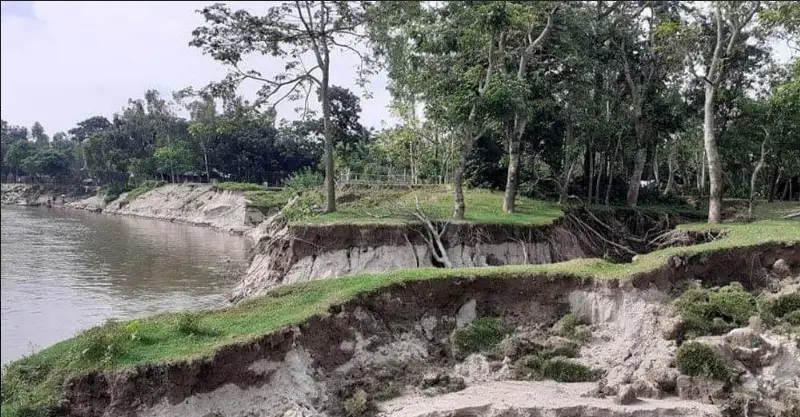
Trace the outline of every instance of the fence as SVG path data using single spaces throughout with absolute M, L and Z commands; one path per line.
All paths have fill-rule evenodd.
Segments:
M 356 173 L 349 171 L 340 172 L 336 179 L 337 185 L 361 185 L 404 186 L 406 187 L 414 185 L 439 185 L 452 183 L 452 177 L 448 176 L 440 176 L 434 179 L 427 178 L 423 179 L 405 172 L 401 173 L 387 173 L 383 174 L 371 173 Z

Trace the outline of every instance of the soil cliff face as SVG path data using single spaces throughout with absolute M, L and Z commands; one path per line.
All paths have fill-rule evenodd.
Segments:
M 371 272 L 384 272 L 402 268 L 441 267 L 433 253 L 436 249 L 425 240 L 425 232 L 420 225 L 293 225 L 274 227 L 270 221 L 266 221 L 247 235 L 255 242 L 251 265 L 234 290 L 232 300 L 236 301 L 262 293 L 278 285 Z M 575 213 L 546 226 L 448 224 L 441 236 L 441 240 L 453 267 L 474 267 L 549 263 L 589 257 L 620 257 L 608 239 L 599 238 L 586 228 L 600 221 L 593 213 L 593 219 L 580 220 Z M 676 217 L 667 216 L 659 220 L 642 217 L 633 212 L 605 213 L 601 227 L 613 227 L 626 236 L 654 235 L 679 221 Z
M 264 219 L 263 214 L 256 209 L 250 208 L 247 200 L 241 192 L 215 189 L 212 184 L 166 184 L 129 201 L 126 192 L 103 208 L 104 213 L 136 216 L 169 221 L 186 223 L 234 232 L 242 233 L 254 227 Z
M 95 196 L 68 204 L 70 207 L 104 213 L 133 216 L 184 223 L 237 233 L 243 233 L 251 229 L 265 219 L 262 212 L 250 206 L 243 193 L 235 191 L 217 190 L 212 184 L 168 184 L 154 189 L 132 199 L 128 193 L 124 193 L 115 200 L 106 203 L 102 196 Z
M 661 380 L 678 378 L 669 362 L 676 345 L 661 335 L 670 318 L 662 314 L 670 293 L 690 280 L 699 280 L 709 287 L 739 281 L 750 288 L 753 269 L 766 270 L 780 258 L 796 272 L 800 262 L 800 248 L 795 244 L 769 244 L 672 260 L 657 270 L 623 279 L 599 281 L 571 276 L 530 276 L 412 281 L 364 294 L 305 322 L 250 342 L 224 348 L 212 357 L 177 363 L 144 365 L 128 371 L 95 373 L 70 380 L 61 413 L 70 416 L 143 416 L 230 417 L 327 416 L 356 415 L 353 410 L 389 416 L 492 416 L 496 415 L 611 416 L 720 416 L 715 406 L 676 397 Z M 510 381 L 513 377 L 508 363 L 473 354 L 464 358 L 452 350 L 452 333 L 480 317 L 495 316 L 517 333 L 538 334 L 569 312 L 586 314 L 593 330 L 581 349 L 579 360 L 605 371 L 607 383 L 635 387 L 633 404 L 587 393 L 595 384 L 557 384 L 553 382 Z M 418 390 L 432 370 L 457 375 L 468 390 L 433 398 Z M 792 369 L 800 363 L 800 358 L 788 356 Z M 395 401 L 383 402 L 386 398 L 399 396 Z

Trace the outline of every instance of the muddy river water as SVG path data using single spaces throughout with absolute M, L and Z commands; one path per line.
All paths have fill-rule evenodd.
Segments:
M 30 208 L 3 205 L 0 225 L 2 302 L 1 326 L 2 338 L 1 352 L 3 364 L 64 339 L 110 318 L 128 318 L 187 308 L 215 307 L 226 304 L 226 296 L 246 262 L 246 239 L 204 228 L 146 219 L 92 213 L 60 208 Z

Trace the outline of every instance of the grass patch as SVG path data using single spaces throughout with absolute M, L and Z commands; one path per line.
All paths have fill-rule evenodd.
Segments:
M 466 355 L 472 353 L 476 353 L 490 350 L 497 346 L 510 331 L 496 318 L 492 317 L 483 317 L 477 319 L 469 325 L 455 331 L 452 336 L 452 342 L 459 353 Z
M 218 190 L 229 191 L 262 191 L 266 189 L 263 185 L 252 183 L 230 182 L 222 182 L 217 184 L 213 187 Z
M 668 248 L 638 257 L 636 263 L 616 264 L 598 259 L 584 259 L 554 264 L 452 269 L 425 268 L 400 270 L 379 274 L 367 274 L 340 279 L 311 281 L 282 287 L 266 295 L 223 309 L 197 312 L 196 324 L 202 329 L 215 329 L 212 334 L 183 334 L 176 325 L 177 314 L 163 314 L 131 322 L 121 322 L 118 327 L 98 327 L 82 333 L 71 339 L 60 342 L 33 355 L 11 363 L 2 378 L 2 416 L 43 415 L 57 403 L 63 381 L 67 377 L 95 370 L 120 370 L 141 364 L 180 361 L 209 356 L 223 347 L 249 341 L 287 326 L 302 322 L 312 316 L 326 313 L 331 306 L 344 302 L 361 293 L 378 290 L 392 284 L 430 279 L 449 279 L 479 277 L 499 279 L 539 276 L 543 278 L 571 276 L 599 279 L 619 279 L 661 268 L 671 256 L 689 256 L 770 242 L 796 242 L 800 233 L 800 222 L 767 220 L 759 222 L 710 226 L 703 224 L 682 226 L 691 230 L 722 229 L 729 231 L 726 238 L 698 245 Z M 95 336 L 113 342 L 119 339 L 113 334 L 123 331 L 128 337 L 117 351 L 105 361 L 75 361 L 73 353 L 93 345 Z
M 726 286 L 716 289 L 706 289 L 696 286 L 688 289 L 674 302 L 677 308 L 686 324 L 686 336 L 690 338 L 709 334 L 716 335 L 725 333 L 736 327 L 746 326 L 750 317 L 757 314 L 757 306 L 756 299 L 752 294 L 748 293 L 740 283 L 734 282 Z
M 712 348 L 703 344 L 696 342 L 688 342 L 681 345 L 676 354 L 676 363 L 679 371 L 683 374 L 693 376 L 697 376 L 724 381 L 731 377 L 731 371 L 725 363 Z
M 249 206 L 257 208 L 264 213 L 273 213 L 282 209 L 287 203 L 292 194 L 288 191 L 266 190 L 262 190 L 256 191 L 245 191 L 243 196 L 249 201 Z
M 577 329 L 581 325 L 588 325 L 590 322 L 587 317 L 576 313 L 569 313 L 561 318 L 553 327 L 556 335 L 570 339 L 580 339 Z
M 405 188 L 375 188 L 357 187 L 340 192 L 337 197 L 337 211 L 333 213 L 310 212 L 294 220 L 299 223 L 318 224 L 391 224 L 406 223 L 412 220 L 407 214 L 415 207 L 415 194 L 423 210 L 433 219 L 449 219 L 452 215 L 454 200 L 453 193 L 445 187 L 429 187 L 412 190 Z M 464 221 L 479 224 L 546 225 L 563 216 L 562 210 L 554 203 L 539 201 L 521 197 L 517 197 L 517 212 L 512 214 L 503 213 L 501 209 L 502 205 L 503 193 L 485 190 L 465 190 L 466 217 Z M 310 205 L 324 206 L 324 194 L 320 192 L 306 192 L 303 198 Z
M 758 300 L 758 304 L 760 316 L 763 322 L 768 325 L 776 325 L 780 323 L 786 323 L 792 326 L 800 326 L 800 293 L 796 292 L 795 293 L 785 294 L 775 298 L 769 298 L 763 297 Z
M 125 201 L 128 202 L 132 201 L 146 193 L 167 184 L 166 181 L 145 180 L 142 184 L 130 191 L 125 195 Z
M 554 380 L 558 382 L 587 382 L 596 381 L 604 375 L 602 371 L 593 369 L 569 359 L 579 356 L 579 348 L 573 344 L 561 347 L 546 346 L 533 354 L 524 357 L 515 363 L 514 370 L 517 378 L 525 380 Z

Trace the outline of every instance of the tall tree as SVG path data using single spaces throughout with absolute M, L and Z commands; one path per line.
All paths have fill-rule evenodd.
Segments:
M 454 172 L 454 220 L 465 219 L 465 205 L 463 189 L 464 177 L 468 159 L 474 143 L 487 132 L 487 108 L 491 106 L 486 97 L 498 73 L 498 50 L 503 28 L 508 25 L 508 17 L 501 5 L 481 2 L 449 2 L 426 6 L 419 2 L 378 2 L 375 11 L 375 18 L 371 20 L 370 32 L 380 55 L 386 58 L 394 96 L 419 99 L 424 103 L 427 117 L 453 131 L 461 141 L 459 162 Z
M 760 2 L 727 2 L 717 1 L 710 5 L 711 13 L 716 31 L 713 52 L 710 58 L 705 61 L 705 73 L 701 78 L 704 85 L 705 98 L 703 110 L 704 118 L 703 128 L 704 146 L 708 164 L 709 176 L 709 200 L 708 223 L 716 223 L 721 222 L 723 182 L 723 170 L 717 143 L 715 116 L 716 93 L 725 75 L 727 67 L 726 62 L 731 59 L 743 43 L 742 30 L 750 23 L 760 6 Z
M 224 89 L 235 89 L 244 79 L 253 79 L 263 84 L 259 92 L 259 101 L 274 105 L 285 99 L 298 99 L 311 93 L 314 86 L 318 87 L 323 116 L 325 143 L 325 168 L 326 212 L 336 211 L 335 191 L 334 146 L 333 128 L 331 122 L 330 70 L 332 57 L 338 52 L 354 52 L 360 61 L 359 68 L 359 83 L 369 73 L 370 59 L 352 45 L 363 37 L 359 32 L 365 19 L 365 13 L 360 3 L 345 1 L 286 1 L 270 8 L 264 16 L 255 16 L 244 10 L 233 11 L 223 4 L 216 4 L 201 10 L 207 24 L 194 30 L 190 45 L 201 48 L 203 52 L 231 67 L 231 71 L 221 84 Z M 245 57 L 252 54 L 269 55 L 284 60 L 284 70 L 270 78 L 255 70 L 242 68 Z M 316 65 L 306 66 L 303 57 L 311 53 Z
M 544 2 L 522 3 L 522 10 L 513 10 L 518 16 L 513 17 L 519 27 L 499 35 L 510 38 L 500 44 L 515 44 L 519 48 L 515 80 L 518 87 L 524 87 L 528 78 L 529 66 L 534 55 L 544 42 L 553 26 L 553 16 L 557 10 L 557 6 L 552 7 L 546 17 L 546 23 L 541 29 L 541 21 L 537 8 L 550 5 Z M 529 105 L 524 105 L 514 108 L 513 123 L 508 136 L 508 166 L 507 177 L 502 210 L 512 214 L 515 210 L 515 201 L 518 189 L 520 150 L 521 141 L 532 113 L 528 111 Z M 516 41 L 515 37 L 522 38 Z
M 49 141 L 49 138 L 44 129 L 42 125 L 37 121 L 36 121 L 31 129 L 31 135 L 37 145 L 42 146 L 46 145 Z

